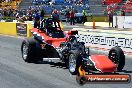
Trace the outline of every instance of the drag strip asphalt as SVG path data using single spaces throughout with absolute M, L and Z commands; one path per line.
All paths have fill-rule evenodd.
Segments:
M 22 59 L 20 49 L 21 51 L 21 43 L 23 39 L 19 38 L 16 38 L 5 36 L 0 35 L 0 88 L 132 88 L 132 82 L 131 82 L 128 84 L 86 84 L 83 86 L 78 85 L 76 82 L 76 78 L 69 73 L 68 69 L 66 69 L 63 65 L 63 64 L 47 62 L 41 63 L 42 64 L 25 63 Z M 132 61 L 131 57 L 127 57 L 126 60 L 126 64 L 122 73 L 124 74 L 128 74 L 132 75 Z M 100 55 L 100 52 L 95 52 L 94 50 L 90 50 L 92 51 L 91 54 L 99 53 Z

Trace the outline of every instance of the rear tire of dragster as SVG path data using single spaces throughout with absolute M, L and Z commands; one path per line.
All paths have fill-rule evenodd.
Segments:
M 119 47 L 114 47 L 110 49 L 108 57 L 109 57 L 109 59 L 117 65 L 117 69 L 118 71 L 122 71 L 123 67 L 124 69 L 125 61 L 125 56 L 123 50 Z
M 30 63 L 34 63 L 38 61 L 42 61 L 44 59 L 42 57 L 38 58 L 37 59 L 36 51 L 37 47 L 36 46 L 37 40 L 36 40 L 33 38 L 29 39 L 27 39 L 23 40 L 21 47 L 21 51 L 23 60 L 26 62 Z

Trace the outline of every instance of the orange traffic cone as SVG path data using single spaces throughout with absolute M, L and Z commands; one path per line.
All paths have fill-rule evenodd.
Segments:
M 95 25 L 95 21 L 93 21 L 93 29 L 96 29 Z

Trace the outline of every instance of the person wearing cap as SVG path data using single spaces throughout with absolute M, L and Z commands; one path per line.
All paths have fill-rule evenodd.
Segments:
M 113 28 L 113 13 L 114 12 L 110 11 L 108 13 L 109 24 L 109 28 L 111 25 L 111 23 Z
M 83 18 L 83 22 L 84 24 L 87 20 L 87 13 L 85 8 L 83 11 L 82 9 Z
M 40 15 L 40 20 L 42 21 L 44 17 L 45 13 L 44 9 L 42 9 Z
M 73 9 L 70 11 L 70 23 L 71 25 L 75 25 L 75 13 Z
M 52 20 L 53 18 L 54 26 L 57 27 L 55 28 L 60 27 L 59 22 L 59 15 L 57 10 L 55 8 L 52 13 Z M 57 24 L 58 24 L 58 25 L 57 26 Z
M 40 15 L 37 13 L 36 12 L 34 19 L 34 28 L 39 28 L 40 26 Z

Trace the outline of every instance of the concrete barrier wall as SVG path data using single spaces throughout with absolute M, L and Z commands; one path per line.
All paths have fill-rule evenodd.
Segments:
M 32 36 L 32 34 L 30 30 L 33 28 L 33 21 L 26 21 L 25 23 L 21 23 L 17 22 L 13 21 L 15 22 L 0 22 L 0 34 L 2 34 L 14 36 L 30 37 Z M 60 22 L 60 26 L 62 29 L 63 30 L 64 30 L 64 26 L 63 26 L 62 22 Z
M 132 20 L 129 19 L 132 19 L 132 16 L 113 16 L 113 27 L 120 28 L 132 28 Z
M 16 32 L 16 23 L 10 22 L 0 22 L 0 33 L 2 34 L 16 36 L 17 35 Z
M 31 30 L 33 27 L 32 23 L 27 23 L 27 37 L 32 37 L 33 36 L 31 32 Z
M 18 28 L 17 27 L 21 25 L 25 25 L 26 27 L 25 26 L 26 30 L 25 28 L 26 32 L 25 34 L 27 35 L 23 37 L 31 37 L 32 35 L 30 31 L 31 28 L 33 27 L 31 23 L 24 23 L 10 22 L 0 22 L 0 34 L 8 35 L 15 36 L 20 36 L 18 33 Z M 21 36 L 22 36 L 22 35 L 21 34 Z

